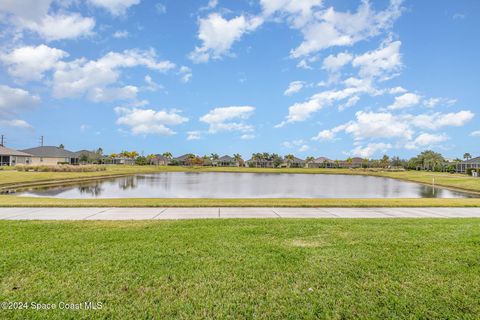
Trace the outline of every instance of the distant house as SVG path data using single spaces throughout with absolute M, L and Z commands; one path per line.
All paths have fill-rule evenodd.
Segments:
M 18 164 L 23 164 L 27 165 L 31 164 L 32 155 L 31 155 L 27 153 L 7 148 L 1 145 L 0 146 L 0 166 L 14 166 Z
M 110 165 L 108 164 L 115 165 L 134 165 L 135 163 L 135 159 L 121 156 L 111 157 L 105 156 L 103 157 L 102 157 L 100 161 L 103 164 L 105 164 Z
M 314 160 L 314 161 L 309 163 L 308 166 L 308 168 L 334 168 L 335 166 L 335 162 L 332 160 L 328 158 L 324 157 L 319 157 Z
M 79 159 L 77 155 L 73 152 L 54 146 L 43 146 L 39 147 L 21 150 L 21 151 L 32 155 L 31 162 L 32 165 L 56 165 L 60 163 L 77 164 L 79 163 Z
M 225 155 L 216 160 L 217 166 L 225 167 L 229 167 L 238 166 L 237 163 L 233 157 L 226 155 Z
M 364 163 L 364 159 L 359 157 L 355 157 L 351 158 L 351 164 L 350 162 L 346 160 L 342 161 L 339 162 L 339 167 L 342 168 L 360 168 L 362 167 Z
M 275 166 L 274 160 L 272 159 L 256 159 L 252 157 L 252 158 L 246 161 L 247 166 L 250 167 L 269 168 L 274 168 Z
M 149 159 L 150 164 L 152 165 L 165 166 L 169 164 L 170 160 L 162 155 L 158 154 L 155 155 L 155 156 Z
M 191 165 L 191 155 L 189 154 L 184 154 L 184 155 L 174 158 L 171 163 L 182 166 Z
M 456 164 L 456 171 L 460 173 L 464 173 L 467 172 L 468 169 L 476 169 L 477 171 L 480 170 L 480 157 L 476 157 L 465 161 L 460 162 Z
M 75 156 L 78 158 L 80 163 L 92 162 L 96 160 L 100 161 L 99 157 L 97 153 L 93 151 L 83 150 L 79 150 L 81 151 L 74 152 Z M 84 159 L 87 159 L 87 161 L 84 161 Z
M 286 166 L 292 168 L 304 168 L 306 163 L 305 160 L 296 157 L 292 157 L 294 158 L 289 161 L 285 158 L 283 160 L 283 166 Z

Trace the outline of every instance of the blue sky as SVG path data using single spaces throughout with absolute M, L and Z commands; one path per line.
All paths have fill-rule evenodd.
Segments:
M 357 156 L 375 158 L 385 154 L 410 157 L 426 149 L 433 149 L 451 158 L 460 157 L 466 152 L 479 155 L 480 127 L 478 100 L 480 77 L 480 36 L 480 1 L 465 1 L 344 1 L 312 0 L 205 1 L 87 0 L 6 0 L 0 2 L 0 133 L 6 135 L 6 146 L 21 149 L 38 145 L 39 137 L 43 135 L 47 145 L 63 144 L 70 150 L 103 148 L 106 153 L 134 150 L 148 154 L 169 151 L 176 155 L 191 152 L 203 155 L 212 153 L 227 154 L 240 153 L 247 157 L 253 152 L 293 153 L 300 157 L 325 156 L 335 159 Z

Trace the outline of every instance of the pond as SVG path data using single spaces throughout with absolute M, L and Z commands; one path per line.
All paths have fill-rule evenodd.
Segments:
M 65 198 L 214 198 L 457 198 L 478 197 L 478 195 L 438 188 L 426 185 L 387 178 L 355 175 L 319 174 L 242 173 L 203 173 L 170 172 L 166 173 L 146 174 L 102 180 L 74 185 L 30 189 L 16 193 L 20 196 L 27 196 Z

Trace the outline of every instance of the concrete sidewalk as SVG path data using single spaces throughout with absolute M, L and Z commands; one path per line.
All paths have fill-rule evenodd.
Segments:
M 223 208 L 213 207 L 211 208 L 0 208 L 0 220 L 148 220 L 183 219 L 236 218 L 474 218 L 480 218 L 480 208 L 229 208 Z

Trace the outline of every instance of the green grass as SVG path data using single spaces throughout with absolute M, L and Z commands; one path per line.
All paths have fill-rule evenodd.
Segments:
M 21 197 L 0 195 L 0 207 L 480 207 L 480 198 L 409 198 L 345 199 L 318 199 L 290 198 L 250 199 L 246 198 L 242 199 L 172 198 L 133 198 L 99 199 L 69 199 L 51 198 Z
M 103 303 L 103 309 L 94 311 L 65 311 L 1 310 L 0 317 L 7 319 L 95 319 L 190 319 L 194 318 L 237 319 L 352 319 L 406 319 L 477 319 L 480 312 L 480 219 L 449 219 L 343 220 L 325 219 L 321 220 L 210 220 L 147 222 L 14 222 L 0 221 L 0 301 L 17 301 L 47 303 L 94 301 Z
M 454 174 L 414 171 L 396 172 L 343 169 L 304 169 L 286 168 L 280 169 L 252 168 L 191 167 L 125 166 L 108 166 L 107 170 L 102 172 L 20 172 L 9 170 L 0 170 L 0 188 L 18 188 L 32 186 L 52 186 L 68 182 L 72 183 L 102 178 L 143 173 L 166 172 L 242 172 L 275 173 L 333 174 L 353 174 L 385 177 L 427 184 L 431 184 L 435 179 L 435 185 L 458 190 L 480 193 L 480 179 L 471 177 L 461 174 Z M 0 206 L 116 206 L 120 207 L 137 206 L 388 206 L 480 206 L 480 199 L 108 199 L 74 200 L 58 199 L 20 198 L 9 196 L 0 196 Z

